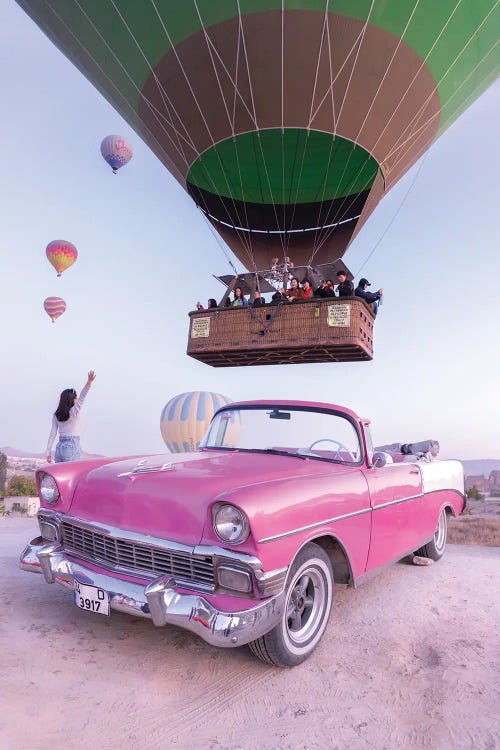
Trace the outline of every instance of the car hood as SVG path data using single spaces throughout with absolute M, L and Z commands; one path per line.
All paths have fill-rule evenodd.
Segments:
M 243 497 L 247 493 L 237 491 L 250 487 L 284 481 L 289 482 L 323 474 L 327 468 L 330 475 L 337 466 L 318 461 L 268 454 L 233 451 L 198 451 L 193 453 L 157 455 L 142 459 L 129 459 L 106 464 L 92 470 L 78 483 L 69 511 L 70 515 L 91 522 L 96 522 L 126 530 L 194 545 L 200 542 L 211 504 L 216 500 Z M 337 468 L 345 471 L 345 466 Z

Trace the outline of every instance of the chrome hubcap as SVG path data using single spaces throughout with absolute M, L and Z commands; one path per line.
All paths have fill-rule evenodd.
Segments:
M 319 572 L 311 568 L 301 573 L 292 586 L 287 605 L 287 631 L 290 639 L 298 644 L 308 640 L 315 632 L 322 618 L 327 592 L 324 578 Z

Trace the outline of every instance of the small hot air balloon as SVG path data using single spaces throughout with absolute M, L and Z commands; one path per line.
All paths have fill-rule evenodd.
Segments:
M 44 300 L 44 308 L 46 312 L 54 323 L 56 319 L 60 317 L 64 313 L 66 309 L 66 303 L 63 298 L 57 297 L 49 297 Z
M 221 394 L 208 392 L 186 392 L 173 397 L 163 408 L 160 419 L 160 426 L 162 437 L 168 448 L 172 453 L 188 452 L 196 449 L 207 430 L 215 411 L 226 404 L 231 403 L 231 399 Z
M 78 254 L 76 247 L 70 242 L 63 240 L 54 240 L 49 243 L 46 248 L 46 254 L 49 261 L 53 266 L 57 272 L 57 276 L 59 276 L 77 260 Z
M 101 153 L 106 162 L 111 166 L 114 174 L 116 174 L 117 170 L 128 163 L 131 159 L 133 155 L 132 147 L 127 141 L 126 139 L 118 135 L 109 135 L 102 140 L 101 147 Z

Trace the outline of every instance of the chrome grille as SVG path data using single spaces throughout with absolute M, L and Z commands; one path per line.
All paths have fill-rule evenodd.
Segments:
M 97 562 L 104 562 L 114 566 L 126 568 L 132 571 L 172 575 L 176 580 L 197 583 L 214 586 L 214 572 L 213 557 L 197 558 L 186 552 L 164 549 L 126 540 L 114 538 L 97 531 L 86 528 L 64 521 L 62 525 L 62 545 L 70 551 L 78 552 Z

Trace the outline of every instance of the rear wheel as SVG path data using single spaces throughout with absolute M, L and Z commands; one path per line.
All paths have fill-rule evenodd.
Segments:
M 265 662 L 278 666 L 287 667 L 298 665 L 310 655 L 321 639 L 327 624 L 332 604 L 334 591 L 334 576 L 329 558 L 322 548 L 313 543 L 309 543 L 300 551 L 291 567 L 287 580 L 282 617 L 278 625 L 271 631 L 262 637 L 250 643 L 249 647 L 253 654 Z
M 443 555 L 446 547 L 447 531 L 447 514 L 445 509 L 443 508 L 440 514 L 437 527 L 433 539 L 415 552 L 415 556 L 426 557 L 435 561 L 439 560 Z

